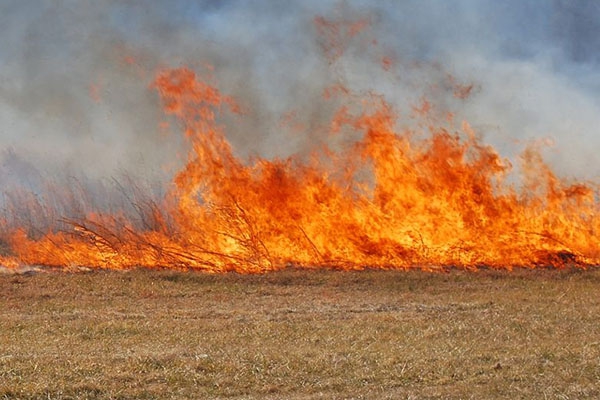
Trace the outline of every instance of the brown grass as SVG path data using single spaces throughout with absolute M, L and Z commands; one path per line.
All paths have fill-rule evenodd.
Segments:
M 148 398 L 318 399 L 353 398 L 380 399 L 514 398 L 531 399 L 600 398 L 600 270 L 578 271 L 453 272 L 445 274 L 381 271 L 347 272 L 293 270 L 257 276 L 225 275 L 144 271 L 66 274 L 0 275 L 0 399 L 119 399 Z

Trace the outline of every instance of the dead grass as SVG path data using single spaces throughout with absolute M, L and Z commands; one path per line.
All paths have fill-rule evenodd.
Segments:
M 222 398 L 245 399 L 319 399 L 356 398 L 377 399 L 586 398 L 600 398 L 600 295 L 600 270 L 580 271 L 451 272 L 446 274 L 382 271 L 346 272 L 294 270 L 255 276 L 140 271 L 67 274 L 0 275 L 0 399 L 173 399 Z

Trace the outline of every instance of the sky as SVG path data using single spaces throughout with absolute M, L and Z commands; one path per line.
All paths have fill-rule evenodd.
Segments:
M 233 121 L 227 135 L 240 155 L 285 156 L 306 150 L 319 140 L 317 127 L 328 116 L 321 100 L 323 87 L 339 81 L 356 91 L 377 91 L 403 114 L 423 98 L 469 122 L 487 143 L 493 144 L 502 154 L 513 158 L 526 143 L 538 140 L 549 145 L 542 152 L 560 176 L 599 181 L 600 159 L 595 155 L 600 143 L 600 30 L 600 2 L 557 0 L 458 0 L 342 1 L 304 0 L 300 1 L 182 0 L 163 1 L 69 0 L 2 0 L 0 6 L 0 184 L 36 187 L 49 176 L 82 174 L 93 179 L 110 179 L 121 174 L 152 180 L 161 178 L 181 162 L 182 142 L 178 136 L 164 132 L 158 95 L 150 86 L 157 68 L 187 66 L 208 76 L 220 90 L 235 97 L 250 111 L 242 123 Z M 343 56 L 333 61 L 323 50 L 324 42 L 315 25 L 316 16 L 332 20 L 368 20 L 368 28 L 347 43 Z M 446 81 L 448 76 L 474 88 L 468 99 L 457 99 L 432 88 Z M 301 136 L 281 127 L 282 116 L 293 112 L 306 128 Z M 393 71 L 383 71 L 379 62 L 384 55 L 394 61 Z

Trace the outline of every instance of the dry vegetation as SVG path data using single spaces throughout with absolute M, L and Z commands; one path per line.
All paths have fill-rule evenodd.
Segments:
M 0 399 L 65 399 L 198 398 L 269 399 L 366 398 L 370 399 L 497 398 L 600 398 L 600 295 L 600 271 L 483 271 L 472 273 L 455 271 L 447 274 L 381 271 L 347 272 L 291 270 L 263 275 L 217 275 L 148 271 L 16 275 L 0 274 Z

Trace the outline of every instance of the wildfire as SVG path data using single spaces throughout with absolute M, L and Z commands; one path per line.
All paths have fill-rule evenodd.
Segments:
M 567 183 L 556 176 L 532 145 L 522 155 L 523 186 L 516 187 L 505 181 L 512 164 L 483 142 L 466 122 L 456 130 L 431 125 L 423 135 L 410 131 L 398 131 L 395 111 L 383 98 L 370 94 L 360 99 L 359 106 L 342 106 L 330 124 L 332 136 L 348 131 L 361 134 L 350 146 L 317 146 L 310 157 L 293 156 L 286 159 L 255 159 L 249 162 L 236 157 L 218 121 L 222 112 L 240 113 L 236 101 L 198 78 L 192 70 L 182 68 L 160 71 L 153 85 L 161 97 L 165 113 L 179 121 L 189 145 L 188 161 L 176 175 L 162 203 L 146 203 L 143 210 L 147 223 L 142 229 L 124 214 L 90 213 L 78 219 L 62 219 L 46 232 L 31 234 L 24 225 L 4 233 L 1 263 L 6 266 L 31 265 L 125 269 L 134 267 L 196 269 L 211 272 L 264 272 L 288 267 L 353 269 L 372 268 L 415 268 L 433 270 L 450 267 L 473 269 L 483 266 L 509 269 L 516 266 L 588 266 L 600 264 L 600 248 L 596 237 L 600 229 L 598 194 L 591 185 Z M 349 89 L 339 86 L 328 91 L 326 95 L 356 99 Z M 430 107 L 426 105 L 415 110 L 426 115 Z

